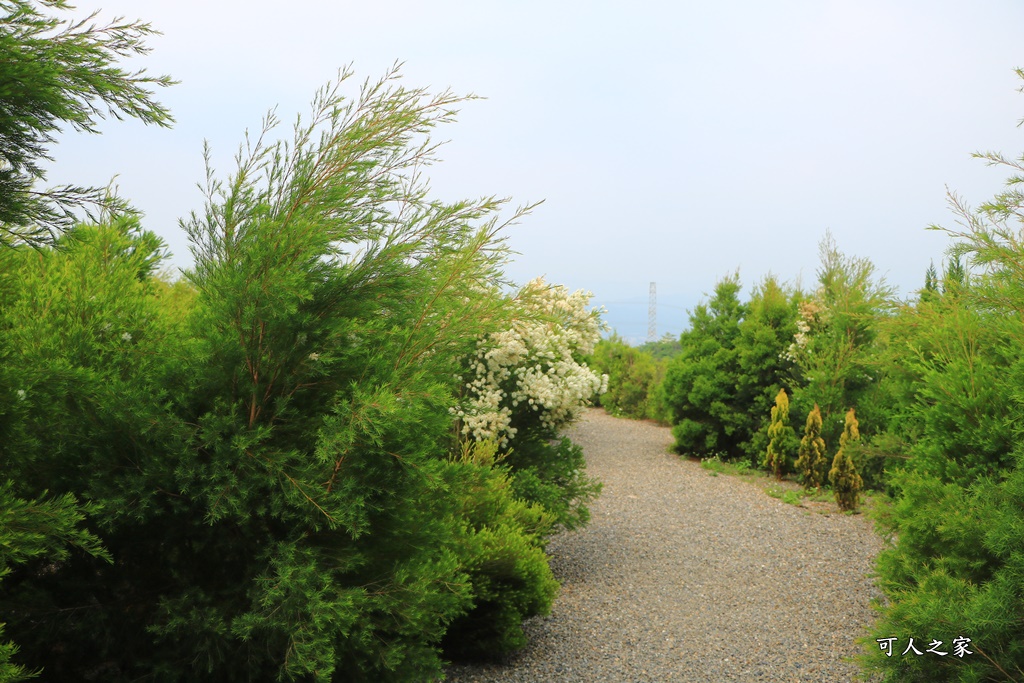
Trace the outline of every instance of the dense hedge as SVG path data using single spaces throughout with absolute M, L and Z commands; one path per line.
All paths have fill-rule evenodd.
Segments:
M 630 346 L 616 335 L 606 339 L 602 339 L 596 346 L 589 362 L 598 371 L 608 376 L 607 391 L 599 396 L 599 404 L 611 414 L 639 419 L 646 418 L 658 420 L 664 419 L 664 406 L 659 399 L 658 388 L 663 380 L 668 360 L 656 358 L 646 347 L 635 348 Z

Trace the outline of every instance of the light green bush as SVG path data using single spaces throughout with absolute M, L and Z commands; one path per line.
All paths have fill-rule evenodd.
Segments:
M 600 341 L 595 348 L 590 360 L 595 370 L 608 375 L 608 391 L 600 395 L 599 402 L 610 414 L 626 417 L 660 419 L 662 411 L 656 392 L 664 376 L 668 361 L 655 360 L 648 352 L 627 345 L 616 336 Z

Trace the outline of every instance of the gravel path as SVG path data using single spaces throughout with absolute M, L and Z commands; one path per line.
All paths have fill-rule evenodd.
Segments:
M 527 622 L 528 647 L 501 665 L 461 665 L 448 668 L 447 681 L 454 683 L 801 681 L 853 681 L 858 669 L 844 660 L 858 652 L 856 641 L 872 618 L 869 600 L 878 595 L 868 577 L 881 544 L 866 516 L 827 515 L 786 504 L 734 476 L 712 476 L 698 464 L 667 454 L 671 430 L 649 423 L 614 418 L 592 408 L 569 435 L 585 449 L 589 473 L 604 482 L 604 491 L 591 507 L 592 520 L 584 530 L 555 537 L 549 545 L 553 571 L 563 585 L 550 616 Z

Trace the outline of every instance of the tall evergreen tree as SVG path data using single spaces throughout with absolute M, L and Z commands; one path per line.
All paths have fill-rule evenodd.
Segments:
M 740 323 L 748 310 L 739 300 L 740 283 L 738 273 L 718 281 L 710 302 L 697 305 L 690 314 L 690 329 L 681 334 L 682 353 L 670 361 L 663 384 L 666 403 L 672 424 L 676 452 L 701 456 L 722 455 L 735 458 L 742 453 L 741 446 L 748 434 L 745 430 L 747 419 L 745 414 L 736 410 L 736 379 L 738 372 L 737 340 L 740 334 Z
M 931 262 L 926 272 L 924 288 L 920 291 L 920 297 L 922 301 L 930 301 L 935 299 L 939 294 L 939 286 L 938 277 L 934 262 Z
M 965 288 L 968 283 L 967 272 L 961 260 L 960 256 L 954 254 L 949 259 L 943 275 L 942 290 L 942 294 L 947 295 L 954 296 L 958 294 Z

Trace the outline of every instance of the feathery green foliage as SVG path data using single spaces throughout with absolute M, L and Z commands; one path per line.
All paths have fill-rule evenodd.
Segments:
M 1021 238 L 1024 197 L 1020 189 L 1024 161 L 989 152 L 978 156 L 1011 172 L 1005 191 L 974 210 L 952 193 L 949 199 L 962 229 L 948 232 L 956 241 L 940 295 L 920 302 L 899 331 L 910 351 L 903 361 L 914 399 L 905 410 L 903 434 L 909 457 L 892 478 L 896 496 L 885 527 L 895 541 L 878 557 L 878 585 L 886 596 L 862 660 L 868 672 L 877 674 L 885 681 L 945 681 L 1020 680 L 1024 673 L 1024 541 L 1024 459 L 1020 425 L 1024 423 L 1024 369 L 1020 323 L 1024 302 L 1024 243 Z M 968 656 L 938 658 L 884 657 L 872 639 L 896 634 L 944 640 L 948 648 L 955 637 L 971 638 Z
M 78 131 L 98 133 L 98 121 L 108 115 L 118 119 L 128 117 L 165 127 L 172 121 L 170 113 L 152 98 L 151 86 L 169 86 L 172 82 L 167 76 L 153 77 L 143 71 L 127 72 L 116 65 L 116 60 L 149 52 L 143 40 L 156 32 L 147 24 L 117 19 L 106 25 L 96 25 L 97 12 L 81 20 L 63 19 L 45 12 L 49 10 L 68 11 L 72 7 L 63 0 L 1 0 L 0 5 L 0 117 L 0 245 L 28 244 L 38 246 L 49 243 L 74 224 L 76 208 L 125 209 L 125 204 L 102 189 L 67 185 L 40 191 L 34 184 L 46 178 L 41 162 L 50 159 L 48 149 L 61 126 L 65 124 Z
M 817 403 L 821 412 L 823 437 L 829 442 L 836 442 L 843 430 L 843 415 L 848 405 L 857 405 L 869 424 L 885 424 L 886 418 L 877 414 L 890 404 L 886 396 L 875 396 L 886 387 L 879 385 L 875 358 L 884 341 L 880 336 L 880 322 L 886 319 L 893 305 L 893 289 L 876 275 L 874 266 L 869 259 L 849 256 L 842 253 L 829 232 L 819 246 L 821 262 L 818 272 L 818 287 L 815 293 L 800 304 L 800 334 L 791 350 L 797 369 L 798 387 L 794 390 L 793 403 L 802 412 Z

